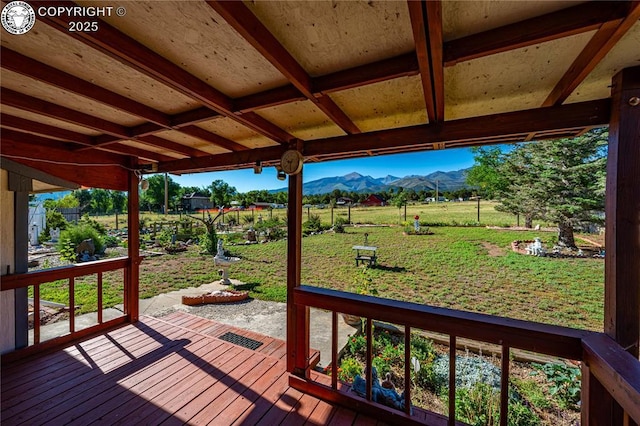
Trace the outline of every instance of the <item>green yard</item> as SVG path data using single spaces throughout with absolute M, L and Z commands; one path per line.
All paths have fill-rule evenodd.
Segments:
M 532 239 L 539 235 L 547 244 L 557 235 L 553 232 L 487 229 L 483 226 L 430 226 L 433 235 L 403 235 L 404 227 L 399 225 L 398 209 L 394 207 L 351 209 L 352 221 L 366 224 L 386 222 L 393 225 L 347 227 L 344 234 L 329 232 L 303 238 L 302 282 L 309 285 L 358 292 L 368 280 L 371 291 L 382 297 L 587 329 L 603 330 L 603 291 L 604 263 L 602 259 L 583 258 L 565 259 L 532 257 L 511 252 L 511 241 Z M 230 245 L 229 240 L 242 240 L 240 234 L 233 237 L 219 235 L 228 240 L 224 248 L 243 260 L 230 268 L 230 276 L 244 282 L 252 297 L 283 302 L 286 298 L 286 240 L 252 245 Z M 140 297 L 145 298 L 175 289 L 204 284 L 219 278 L 211 257 L 202 255 L 199 247 L 194 245 L 187 252 L 148 258 L 141 264 Z M 407 216 L 411 223 L 414 215 L 419 214 L 421 222 L 455 224 L 474 222 L 477 214 L 475 202 L 407 206 Z M 355 266 L 353 246 L 364 243 L 364 233 L 369 233 L 368 244 L 378 246 L 378 265 L 363 272 L 363 268 Z M 76 302 L 84 313 L 95 310 L 95 277 L 76 279 Z M 122 272 L 105 274 L 105 306 L 121 303 L 122 287 Z M 483 224 L 500 225 L 515 225 L 515 218 L 496 211 L 491 203 L 482 201 L 481 220 Z M 42 298 L 63 303 L 67 301 L 66 281 L 42 286 Z M 330 219 L 330 209 L 314 209 L 310 213 L 319 213 L 325 225 Z M 143 220 L 148 223 L 163 217 L 143 215 Z M 334 209 L 334 215 L 347 215 L 347 209 Z M 284 215 L 286 210 L 274 210 L 273 215 Z M 115 219 L 104 217 L 103 222 L 108 224 Z M 588 236 L 598 243 L 602 237 Z M 590 244 L 580 238 L 577 244 Z M 264 211 L 263 215 L 266 220 L 271 213 Z M 241 217 L 251 213 L 239 212 Z

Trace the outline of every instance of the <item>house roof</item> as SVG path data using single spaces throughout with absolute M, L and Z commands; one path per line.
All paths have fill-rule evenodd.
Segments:
M 218 2 L 214 1 L 122 1 L 102 18 L 82 18 L 97 25 L 97 31 L 69 31 L 78 18 L 53 12 L 48 6 L 106 7 L 98 1 L 32 3 L 37 14 L 34 28 L 24 35 L 2 34 L 1 69 L 2 156 L 85 185 L 124 189 L 127 169 L 180 173 L 243 168 L 261 161 L 265 166 L 277 164 L 284 149 L 298 147 L 308 162 L 418 150 L 430 150 L 502 142 L 514 142 L 578 134 L 592 127 L 608 123 L 611 78 L 619 70 L 639 64 L 640 8 L 637 2 L 371 1 L 338 1 L 327 2 L 287 1 Z

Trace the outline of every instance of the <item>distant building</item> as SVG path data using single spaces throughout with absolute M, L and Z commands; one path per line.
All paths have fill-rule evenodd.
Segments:
M 337 199 L 336 204 L 338 206 L 342 206 L 352 204 L 353 200 L 347 197 L 341 197 Z
M 360 203 L 363 206 L 368 206 L 366 207 L 375 206 L 383 206 L 385 205 L 385 201 L 377 195 L 373 194 L 371 194 L 364 200 Z
M 200 209 L 211 209 L 214 207 L 212 201 L 206 196 L 194 192 L 194 193 L 188 195 L 184 195 L 181 200 L 181 205 L 184 211 L 194 211 Z

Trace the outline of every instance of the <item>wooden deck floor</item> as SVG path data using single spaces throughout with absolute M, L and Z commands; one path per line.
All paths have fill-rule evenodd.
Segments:
M 73 424 L 78 425 L 100 424 L 153 425 L 163 424 L 274 425 L 330 424 L 335 425 L 377 425 L 376 420 L 302 394 L 288 385 L 288 375 L 285 371 L 285 349 L 283 341 L 234 328 L 184 313 L 176 313 L 161 319 L 143 317 L 136 325 L 129 325 L 53 353 L 2 366 L 1 387 L 1 420 L 3 425 Z M 228 330 L 264 343 L 256 350 L 251 350 L 217 338 Z

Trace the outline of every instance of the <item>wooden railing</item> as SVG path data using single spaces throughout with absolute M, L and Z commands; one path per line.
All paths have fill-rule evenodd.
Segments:
M 457 338 L 466 338 L 499 345 L 501 349 L 500 425 L 507 425 L 509 373 L 509 362 L 512 348 L 574 360 L 583 360 L 590 365 L 591 373 L 606 389 L 622 407 L 627 415 L 637 421 L 640 396 L 640 363 L 603 334 L 569 328 L 422 305 L 307 286 L 301 286 L 294 289 L 294 302 L 299 308 L 312 307 L 333 311 L 331 385 L 325 385 L 312 380 L 309 374 L 302 378 L 292 377 L 290 382 L 293 387 L 332 402 L 344 404 L 356 409 L 361 409 L 395 423 L 410 424 L 461 424 L 455 420 L 455 359 Z M 449 335 L 449 418 L 432 412 L 420 420 L 410 415 L 410 337 L 412 328 Z M 372 381 L 372 319 L 404 327 L 405 344 L 405 413 L 371 403 Z M 337 312 L 364 317 L 367 343 L 366 368 L 366 397 L 362 398 L 339 391 L 337 376 Z M 297 341 L 309 341 L 299 335 Z M 298 330 L 304 330 L 309 328 L 299 326 Z
M 113 326 L 125 322 L 126 317 L 118 318 L 108 321 L 103 321 L 103 273 L 123 269 L 123 281 L 126 295 L 128 271 L 130 263 L 129 258 L 123 257 L 114 259 L 103 260 L 56 268 L 19 274 L 15 274 L 2 276 L 0 287 L 1 291 L 33 287 L 33 345 L 27 348 L 29 353 L 49 347 L 68 342 Z M 41 342 L 40 313 L 40 288 L 42 284 L 68 279 L 69 334 L 49 340 L 45 343 Z M 97 324 L 77 331 L 75 325 L 75 279 L 82 276 L 97 274 L 97 283 L 96 287 L 97 297 Z M 128 298 L 124 297 L 125 305 Z M 24 354 L 24 349 L 18 352 Z

